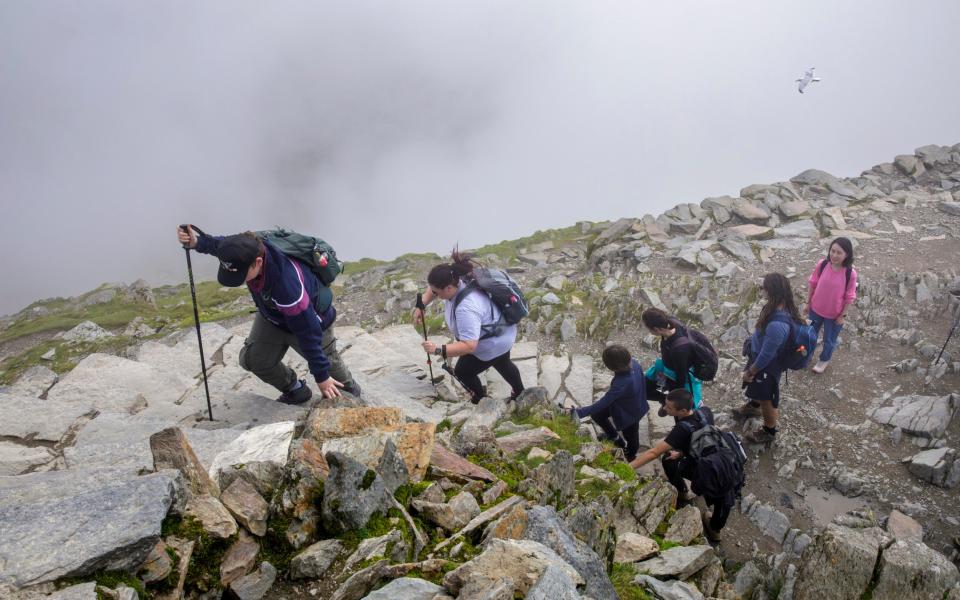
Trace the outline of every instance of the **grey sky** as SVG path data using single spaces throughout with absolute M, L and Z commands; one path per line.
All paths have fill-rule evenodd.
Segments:
M 346 259 L 482 245 L 576 222 L 655 214 L 677 203 L 736 192 L 747 184 L 778 181 L 814 166 L 845 177 L 928 143 L 960 143 L 960 3 L 950 0 L 909 3 L 888 1 L 775 3 L 771 2 L 372 2 L 174 2 L 7 0 L 0 4 L 0 222 L 6 258 L 0 267 L 4 288 L 0 312 L 12 312 L 40 297 L 77 294 L 106 281 L 184 282 L 183 252 L 175 244 L 174 225 L 188 220 L 215 234 L 285 225 L 324 236 Z M 823 79 L 801 97 L 792 81 L 812 65 Z M 196 262 L 203 274 L 212 274 L 214 260 L 201 256 Z

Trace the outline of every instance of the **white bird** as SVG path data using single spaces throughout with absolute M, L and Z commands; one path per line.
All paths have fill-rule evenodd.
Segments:
M 804 93 L 804 89 L 812 82 L 820 82 L 821 78 L 814 76 L 814 67 L 809 68 L 811 69 L 806 70 L 803 76 L 795 80 L 798 84 L 798 90 L 800 94 Z

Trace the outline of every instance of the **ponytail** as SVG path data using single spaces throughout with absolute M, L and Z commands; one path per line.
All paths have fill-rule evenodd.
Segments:
M 451 255 L 451 263 L 447 264 L 439 264 L 432 268 L 428 275 L 428 284 L 437 288 L 442 288 L 452 285 L 458 285 L 462 279 L 472 279 L 473 271 L 477 264 L 469 253 L 461 252 L 455 246 Z

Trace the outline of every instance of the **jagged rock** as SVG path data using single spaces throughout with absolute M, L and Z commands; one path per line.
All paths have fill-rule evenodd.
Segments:
M 819 219 L 822 226 L 827 229 L 834 230 L 843 230 L 847 229 L 847 224 L 842 211 L 841 207 L 826 207 L 819 210 Z
M 515 591 L 525 596 L 529 590 L 539 579 L 548 566 L 553 565 L 565 572 L 575 585 L 581 585 L 585 583 L 582 577 L 554 551 L 540 543 L 529 540 L 513 540 L 493 539 L 482 554 L 447 574 L 443 580 L 444 587 L 456 594 L 471 578 L 484 578 L 491 584 L 499 577 L 509 577 L 514 581 Z
M 348 456 L 335 452 L 328 452 L 325 457 L 330 469 L 324 488 L 322 504 L 322 517 L 324 525 L 331 533 L 340 533 L 364 527 L 375 512 L 386 513 L 390 506 L 389 498 L 382 478 L 374 471 Z
M 766 503 L 760 502 L 750 502 L 753 496 L 749 496 L 743 501 L 750 506 L 746 511 L 747 518 L 756 525 L 766 536 L 770 537 L 779 543 L 783 541 L 790 528 L 790 524 L 789 520 L 785 515 Z
M 866 590 L 872 578 L 880 547 L 885 541 L 883 532 L 875 528 L 855 530 L 830 524 L 825 531 L 817 535 L 814 540 L 803 552 L 794 592 L 794 600 L 810 600 L 828 598 L 858 600 Z
M 204 530 L 212 536 L 224 539 L 231 537 L 237 532 L 237 523 L 233 517 L 220 501 L 209 495 L 199 495 L 191 498 L 186 504 L 186 514 L 200 522 Z
M 273 585 L 277 575 L 276 569 L 269 563 L 264 560 L 256 571 L 235 580 L 231 583 L 229 588 L 238 600 L 261 600 L 265 595 Z
M 383 453 L 378 466 L 376 470 L 384 480 L 386 488 L 389 494 L 393 495 L 399 487 L 410 483 L 410 477 L 405 462 L 398 452 L 396 447 L 392 439 L 388 439 L 385 444 Z
M 255 535 L 262 536 L 266 534 L 266 521 L 268 517 L 269 508 L 266 502 L 257 491 L 255 487 L 245 480 L 238 478 L 223 492 L 220 499 L 223 504 L 242 526 Z
M 645 536 L 630 532 L 626 532 L 618 536 L 614 561 L 620 563 L 629 563 L 638 562 L 646 559 L 659 553 L 659 546 L 655 540 Z
M 590 546 L 573 535 L 557 514 L 553 507 L 543 506 L 536 506 L 527 511 L 527 525 L 523 534 L 524 539 L 538 542 L 549 548 L 576 570 L 586 583 L 585 595 L 596 598 L 613 598 L 615 594 L 606 572 L 605 563 Z
M 497 479 L 495 475 L 488 470 L 478 465 L 472 463 L 444 447 L 442 444 L 435 444 L 433 448 L 430 460 L 430 467 L 441 475 L 447 473 L 466 478 L 482 480 L 492 482 Z
M 574 536 L 585 543 L 605 561 L 609 562 L 616 549 L 616 530 L 614 522 L 617 515 L 609 498 L 601 495 L 589 502 L 576 501 L 564 507 L 561 514 L 565 525 Z
M 551 459 L 535 468 L 530 474 L 530 478 L 520 482 L 521 493 L 538 497 L 538 503 L 544 504 L 557 501 L 565 502 L 575 494 L 575 475 L 573 459 L 569 452 L 560 449 Z
M 670 508 L 674 506 L 677 496 L 676 488 L 667 482 L 657 479 L 653 479 L 638 487 L 629 500 L 627 506 L 628 512 L 632 514 L 636 523 L 641 529 L 640 533 L 652 534 L 662 522 Z
M 60 337 L 66 341 L 75 343 L 80 342 L 92 342 L 99 339 L 113 336 L 113 334 L 105 330 L 95 323 L 89 320 L 82 322 L 66 332 L 60 334 Z
M 703 531 L 703 526 L 699 509 L 691 504 L 677 511 L 669 520 L 669 526 L 664 536 L 665 540 L 674 542 L 684 545 L 691 543 L 694 539 L 702 535 Z
M 764 575 L 753 561 L 747 561 L 737 573 L 734 583 L 734 591 L 737 597 L 750 598 L 757 587 L 763 584 L 764 579 Z
M 516 581 L 509 577 L 496 577 L 491 579 L 481 574 L 473 574 L 463 585 L 458 596 L 458 600 L 511 600 L 515 598 Z
M 134 478 L 118 470 L 76 470 L 32 474 L 15 477 L 0 477 L 0 579 L 0 584 L 11 584 L 19 587 L 71 576 L 85 575 L 98 570 L 132 570 L 141 565 L 159 539 L 161 523 L 183 486 L 180 474 L 168 471 Z
M 887 523 L 886 528 L 888 532 L 893 538 L 897 540 L 921 542 L 923 538 L 923 528 L 917 521 L 894 508 L 890 514 Z
M 638 572 L 648 574 L 658 578 L 665 577 L 683 579 L 688 578 L 711 562 L 715 557 L 712 547 L 708 545 L 698 545 L 694 546 L 678 546 L 667 549 L 657 556 L 635 564 Z
M 394 561 L 401 561 L 406 558 L 407 547 L 399 530 L 394 530 L 382 536 L 362 540 L 355 551 L 349 556 L 343 567 L 344 573 L 352 570 L 354 566 L 362 562 L 366 562 L 376 558 L 389 558 Z
M 326 539 L 313 544 L 293 558 L 291 562 L 291 577 L 295 579 L 318 579 L 323 577 L 329 568 L 336 560 L 343 551 L 344 547 L 342 542 L 337 539 Z
M 0 476 L 14 476 L 29 472 L 48 463 L 56 457 L 49 449 L 42 447 L 30 447 L 8 442 L 0 441 Z
M 781 214 L 788 219 L 792 219 L 807 214 L 811 209 L 809 202 L 798 200 L 794 201 L 782 202 L 778 207 Z
M 550 440 L 561 439 L 559 436 L 547 427 L 542 426 L 535 429 L 527 430 L 507 435 L 496 439 L 497 444 L 506 454 L 514 454 L 535 445 L 548 443 Z
M 555 565 L 548 565 L 541 575 L 539 580 L 530 588 L 525 600 L 581 600 L 581 596 L 576 592 L 576 586 L 567 572 Z
M 638 575 L 634 580 L 635 584 L 653 593 L 655 598 L 666 600 L 703 600 L 704 596 L 696 587 L 688 583 L 680 581 L 660 581 L 659 579 L 646 575 Z
M 745 221 L 750 222 L 765 223 L 771 216 L 771 212 L 765 205 L 740 198 L 735 200 L 731 211 Z
M 746 239 L 767 239 L 773 235 L 773 230 L 771 227 L 752 224 L 744 224 L 727 228 L 726 231 L 728 235 Z
M 136 570 L 138 577 L 145 583 L 151 583 L 165 579 L 172 572 L 173 566 L 173 562 L 167 552 L 167 545 L 160 539 L 152 549 L 144 561 Z
M 254 568 L 260 549 L 259 543 L 249 534 L 241 530 L 237 540 L 229 548 L 223 558 L 220 567 L 220 584 L 226 587 L 235 580 L 248 574 Z
M 442 587 L 423 579 L 408 577 L 402 577 L 392 581 L 383 587 L 365 596 L 363 600 L 432 600 L 443 591 Z
M 357 572 L 352 575 L 338 587 L 332 596 L 330 600 L 360 600 L 385 576 L 389 561 L 382 560 Z
M 202 495 L 206 494 L 215 497 L 220 497 L 220 489 L 200 463 L 184 433 L 178 427 L 171 427 L 150 435 L 149 441 L 155 470 L 172 469 L 179 471 L 183 475 L 188 488 L 193 494 Z
M 895 397 L 890 406 L 879 408 L 870 413 L 870 418 L 879 423 L 901 428 L 905 433 L 926 438 L 941 438 L 957 411 L 960 401 L 955 393 L 946 396 L 938 397 L 914 395 Z
M 879 560 L 879 573 L 872 597 L 877 600 L 901 600 L 907 598 L 942 598 L 948 590 L 956 586 L 960 579 L 957 567 L 944 556 L 919 542 L 905 541 L 897 541 L 883 550 Z
M 788 223 L 774 229 L 774 236 L 780 238 L 815 238 L 819 237 L 819 231 L 813 221 L 808 219 L 804 219 Z
M 547 305 L 558 305 L 562 303 L 561 299 L 553 292 L 549 292 L 541 297 L 541 302 Z
M 412 504 L 413 508 L 422 515 L 424 519 L 441 527 L 449 532 L 456 532 L 462 528 L 481 512 L 480 508 L 473 495 L 467 492 L 461 492 L 446 503 L 440 504 L 425 502 L 414 500 Z
M 623 236 L 627 231 L 631 229 L 635 222 L 635 219 L 625 218 L 621 218 L 616 221 L 601 233 L 598 236 L 594 243 L 596 247 L 602 246 L 604 243 L 615 240 Z
M 719 559 L 716 559 L 691 577 L 688 581 L 695 584 L 700 591 L 708 596 L 720 595 L 717 593 L 718 585 L 724 576 L 724 571 Z
M 475 455 L 490 456 L 498 456 L 500 451 L 497 439 L 491 428 L 485 425 L 467 422 L 457 431 L 452 440 L 452 447 L 458 455 L 465 456 Z
M 282 471 L 287 462 L 294 430 L 294 422 L 286 421 L 254 427 L 244 432 L 226 446 L 215 456 L 210 465 L 209 475 L 224 488 L 230 483 L 223 480 L 223 472 L 233 465 L 243 465 L 243 470 L 256 472 L 263 475 L 255 478 L 257 487 L 263 494 L 264 488 L 271 489 L 279 482 L 276 478 Z M 261 468 L 255 467 L 256 464 L 265 465 Z
M 956 460 L 956 452 L 953 448 L 944 447 L 922 451 L 910 458 L 909 471 L 917 477 L 940 487 L 953 488 L 960 482 L 960 461 Z

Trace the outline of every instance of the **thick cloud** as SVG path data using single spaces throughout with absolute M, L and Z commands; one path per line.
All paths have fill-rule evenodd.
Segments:
M 172 229 L 184 220 L 221 234 L 282 224 L 325 236 L 348 258 L 391 257 L 407 251 L 444 251 L 457 242 L 470 247 L 573 223 L 655 213 L 673 204 L 736 191 L 749 183 L 782 180 L 810 166 L 847 176 L 923 144 L 960 142 L 959 43 L 952 28 L 960 16 L 960 5 L 947 0 L 908 6 L 894 2 L 808 3 L 787 8 L 766 2 L 659 5 L 621 2 L 131 2 L 92 0 L 80 3 L 15 0 L 0 4 L 0 228 L 8 258 L 0 269 L 5 286 L 0 312 L 12 311 L 39 297 L 77 293 L 109 280 L 182 281 L 184 266 Z M 801 97 L 792 80 L 813 64 L 825 80 Z M 198 260 L 202 273 L 212 272 L 212 260 Z

